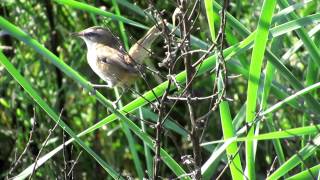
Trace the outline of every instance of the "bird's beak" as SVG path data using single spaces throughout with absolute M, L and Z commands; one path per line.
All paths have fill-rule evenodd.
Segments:
M 84 35 L 84 33 L 82 32 L 73 32 L 75 33 L 70 33 L 71 36 L 76 37 L 83 37 Z

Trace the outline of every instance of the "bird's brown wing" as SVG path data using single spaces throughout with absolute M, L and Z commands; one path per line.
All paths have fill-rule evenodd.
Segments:
M 104 63 L 110 65 L 110 68 L 109 68 L 112 72 L 112 69 L 117 70 L 124 71 L 132 73 L 136 73 L 137 71 L 137 70 L 134 63 L 132 62 L 126 54 L 113 48 L 106 46 L 101 46 L 97 48 L 98 60 L 99 61 L 102 63 Z

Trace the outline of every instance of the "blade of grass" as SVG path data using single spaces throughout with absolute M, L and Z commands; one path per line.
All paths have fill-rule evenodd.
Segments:
M 212 42 L 214 42 L 215 38 L 215 31 L 214 22 L 213 5 L 213 1 L 215 0 L 205 0 L 204 3 L 206 11 L 206 15 L 209 27 L 211 38 Z
M 126 30 L 124 26 L 123 21 L 118 21 L 118 22 L 120 33 L 122 40 L 122 41 L 124 44 L 126 51 L 129 51 L 129 44 L 128 37 L 126 33 Z M 116 1 L 117 0 L 112 0 L 112 3 L 115 10 L 117 16 L 122 17 L 121 14 L 120 10 Z
M 233 179 L 239 179 L 243 174 L 243 169 L 241 164 L 241 160 L 240 156 L 238 152 L 238 146 L 236 142 L 229 144 L 226 149 L 226 153 L 228 158 L 231 175 Z M 220 117 L 221 124 L 223 132 L 223 139 L 227 139 L 234 136 L 235 132 L 234 128 L 232 124 L 232 120 L 228 102 L 224 100 L 222 100 L 219 105 Z M 209 28 L 212 42 L 215 42 L 214 18 L 213 7 L 213 5 L 211 0 L 206 0 L 205 3 L 207 19 L 208 19 Z M 222 92 L 224 87 L 223 82 L 222 72 L 220 70 L 218 78 L 218 87 L 219 97 L 223 96 Z M 205 175 L 211 174 L 210 173 L 210 172 L 205 173 Z M 213 76 L 212 78 L 214 82 L 214 75 L 212 75 Z M 210 162 L 208 162 L 209 166 Z
M 224 143 L 220 145 L 220 144 L 215 147 L 215 148 L 212 152 L 209 158 L 202 167 L 202 174 L 204 179 L 210 179 L 214 173 L 218 169 L 220 161 L 221 161 L 222 158 L 225 161 L 229 160 L 225 158 L 224 154 L 222 154 L 221 150 L 226 148 L 226 143 L 227 145 L 228 143 L 227 148 L 231 142 L 229 143 L 228 141 L 232 138 L 228 138 L 230 139 L 224 141 Z M 233 119 L 232 123 L 235 124 L 240 124 L 241 121 L 244 121 L 245 115 L 245 103 L 241 108 L 241 109 L 237 114 L 235 118 Z M 205 149 L 207 149 L 210 147 L 208 146 L 204 146 Z M 237 129 L 241 126 L 238 126 L 238 127 L 234 129 Z M 241 167 L 238 165 L 236 165 L 236 167 Z M 243 174 L 242 173 L 240 177 L 242 177 Z M 242 170 L 242 167 L 241 169 L 238 170 Z M 233 125 L 233 126 L 237 127 L 234 125 Z
M 317 8 L 319 4 L 319 1 L 312 1 L 312 2 L 306 5 L 305 8 L 302 9 L 301 12 L 302 10 L 301 15 L 303 16 L 307 16 L 305 15 L 311 14 L 315 12 L 317 12 Z
M 284 175 L 289 171 L 301 163 L 311 155 L 317 150 L 320 143 L 319 138 L 319 136 L 314 139 L 312 143 L 309 144 L 302 149 L 295 155 L 287 161 L 268 178 L 271 179 L 277 179 Z M 271 139 L 284 138 L 302 136 L 308 134 L 312 134 L 319 133 L 319 131 L 320 125 L 313 125 L 315 126 L 311 126 L 286 130 L 275 132 L 263 134 L 259 135 L 250 139 L 263 140 L 267 140 Z M 232 138 L 232 140 L 237 141 L 245 141 L 249 138 L 245 137 L 243 138 L 238 138 L 236 139 Z M 213 143 L 227 142 L 227 140 L 224 140 L 219 142 L 217 141 Z
M 239 154 L 239 150 L 238 146 L 236 142 L 233 142 L 228 146 L 226 150 L 229 162 L 230 169 L 232 177 L 232 179 L 244 179 L 243 176 L 243 169 L 241 163 L 241 159 Z M 232 120 L 230 112 L 229 105 L 226 101 L 222 101 L 219 105 L 220 114 L 221 118 L 221 122 L 223 133 L 224 139 L 228 139 L 234 136 L 235 134 L 232 124 Z
M 294 99 L 298 98 L 300 96 L 310 92 L 311 91 L 312 91 L 319 88 L 320 86 L 320 82 L 317 83 L 312 85 L 297 92 L 281 101 L 270 107 L 268 109 L 261 113 L 262 116 L 275 111 L 277 110 L 285 104 L 293 100 Z
M 234 142 L 241 142 L 249 140 L 260 140 L 258 141 L 265 140 L 270 140 L 286 138 L 294 138 L 299 137 L 305 135 L 313 135 L 319 133 L 320 125 L 320 124 L 316 125 L 312 125 L 303 127 L 281 130 L 273 132 L 265 133 L 250 137 L 232 137 Z M 228 139 L 224 140 L 219 140 L 208 142 L 202 143 L 201 146 L 206 146 L 220 143 L 224 143 L 227 142 Z M 248 128 L 244 127 L 239 130 L 238 130 L 237 134 L 243 134 L 246 130 Z
M 270 24 L 271 24 L 272 17 L 276 4 L 276 0 L 271 0 L 267 1 L 265 0 L 262 6 L 261 14 L 259 20 L 255 38 L 250 66 L 249 75 L 247 94 L 246 122 L 251 123 L 254 119 L 256 115 L 256 105 L 258 98 L 258 90 L 259 82 L 261 71 L 262 63 L 264 56 L 265 51 L 268 38 Z M 249 140 L 246 143 L 246 151 L 247 175 L 249 179 L 255 179 L 255 160 L 253 146 L 253 142 Z M 254 136 L 255 126 L 251 126 L 247 136 L 250 137 Z
M 303 171 L 299 173 L 288 178 L 286 179 L 289 180 L 308 179 L 312 179 L 319 176 L 320 168 L 320 164 L 317 165 L 313 167 Z M 312 177 L 311 175 L 310 173 L 312 173 Z
M 295 89 L 301 89 L 304 87 L 303 86 L 295 77 L 283 64 L 274 54 L 269 51 L 267 51 L 266 55 L 268 59 L 279 71 L 290 83 Z M 252 42 L 254 34 L 255 33 L 252 34 L 240 43 L 238 47 L 236 46 L 231 46 L 234 48 L 232 53 L 229 54 L 229 56 L 232 56 L 236 54 L 237 53 L 239 53 L 240 49 L 245 50 L 243 49 L 250 48 L 250 43 Z M 320 114 L 319 108 L 317 107 L 320 107 L 319 103 L 310 95 L 308 93 L 306 96 L 306 100 L 308 104 L 313 110 L 319 114 Z M 238 51 L 235 49 L 239 49 L 239 51 Z
M 266 71 L 264 80 L 261 104 L 262 110 L 263 111 L 268 107 L 268 103 L 267 100 L 269 96 L 274 76 L 276 74 L 276 70 L 269 60 L 266 66 Z M 277 155 L 278 159 L 280 165 L 284 163 L 285 162 L 285 158 L 281 144 L 280 139 L 276 139 L 272 141 L 272 142 Z M 271 50 L 277 54 L 280 54 L 281 44 L 281 38 L 278 39 L 274 39 L 271 44 Z M 266 123 L 268 130 L 272 132 L 276 130 L 271 115 L 267 115 L 269 116 L 266 116 Z

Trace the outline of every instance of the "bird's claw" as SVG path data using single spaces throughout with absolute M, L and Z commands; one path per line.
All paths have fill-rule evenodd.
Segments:
M 114 109 L 118 109 L 117 105 L 118 101 L 114 101 L 113 100 L 112 105 Z

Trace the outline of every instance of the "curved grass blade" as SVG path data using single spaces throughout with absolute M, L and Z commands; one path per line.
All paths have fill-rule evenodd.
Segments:
M 82 10 L 89 12 L 107 17 L 108 17 L 114 20 L 123 22 L 130 25 L 144 29 L 148 29 L 148 27 L 143 25 L 140 23 L 133 21 L 122 16 L 116 15 L 112 13 L 104 11 L 100 9 L 93 6 L 91 6 L 85 3 L 79 2 L 72 0 L 55 0 L 57 3 L 69 6 L 73 8 L 79 9 Z
M 234 138 L 231 137 L 231 138 L 226 139 L 223 144 L 219 145 L 216 146 L 216 147 L 212 152 L 210 156 L 203 166 L 202 167 L 202 174 L 204 179 L 210 179 L 216 170 L 218 169 L 219 163 L 221 160 L 221 159 L 225 159 L 226 162 L 229 159 L 224 158 L 223 153 L 225 150 L 230 144 L 231 143 L 235 143 Z M 234 118 L 232 122 L 234 127 L 236 127 L 233 129 L 239 129 L 239 127 L 241 127 L 236 125 L 239 124 L 244 121 L 245 117 L 245 103 L 241 108 L 241 109 L 237 114 L 235 118 Z M 240 166 L 237 164 L 236 163 L 235 167 L 241 167 L 237 170 L 242 171 L 242 167 Z M 205 149 L 208 149 L 209 146 L 204 146 Z M 244 176 L 243 175 L 242 173 L 240 177 Z M 228 140 L 233 139 L 230 141 Z
M 320 82 L 317 83 L 312 85 L 307 87 L 307 88 L 301 90 L 288 97 L 272 106 L 268 108 L 268 109 L 261 113 L 261 115 L 265 115 L 269 113 L 273 112 L 277 110 L 285 104 L 299 97 L 300 96 L 301 96 L 314 90 L 320 88 Z
M 60 120 L 59 115 L 46 103 L 32 87 L 26 80 L 19 72 L 9 61 L 0 50 L 0 62 L 4 65 L 7 70 L 12 76 L 24 89 L 33 99 L 57 124 L 73 138 L 74 138 L 76 142 L 94 158 L 108 173 L 110 175 L 115 179 L 119 178 L 122 179 L 121 175 L 116 171 L 108 164 L 98 155 L 89 147 L 81 140 L 77 137 L 75 133 L 63 122 L 65 121 Z M 31 172 L 32 173 L 33 169 Z
M 303 163 L 303 161 L 309 157 L 318 150 L 320 143 L 320 134 L 313 139 L 311 143 L 308 144 L 288 160 L 267 178 L 267 180 L 274 180 L 278 179 L 288 172 L 301 163 Z
M 307 135 L 313 135 L 320 132 L 320 124 L 316 125 L 313 125 L 296 128 L 289 129 L 276 131 L 274 132 L 265 133 L 250 137 L 232 137 L 234 142 L 242 142 L 248 140 L 259 140 L 257 141 L 266 140 L 270 140 L 286 138 L 293 138 L 302 136 Z M 202 142 L 201 146 L 207 146 L 216 144 L 223 143 L 227 142 L 228 139 L 224 140 L 219 140 L 203 143 Z M 237 134 L 242 134 L 246 131 L 246 127 L 239 129 Z
M 308 59 L 307 73 L 306 71 L 305 84 L 308 86 L 314 84 L 319 80 L 318 73 L 318 68 L 315 63 L 310 56 Z M 313 121 L 310 121 L 311 114 L 305 111 L 302 118 L 302 126 L 304 126 Z M 304 136 L 303 135 L 301 142 L 301 148 L 303 148 L 306 144 L 309 138 L 310 137 Z M 315 42 L 319 42 L 320 38 L 320 36 L 318 33 L 315 38 Z M 301 166 L 301 170 L 303 170 L 305 169 L 305 165 L 303 163 Z M 315 91 L 310 94 L 313 94 L 316 98 L 317 96 L 317 92 Z M 319 45 L 318 46 L 319 48 Z
M 280 11 L 273 17 L 272 22 L 272 23 L 276 23 L 276 22 L 281 20 L 281 19 L 285 18 L 285 16 L 292 12 L 293 12 L 298 9 L 305 7 L 309 3 L 313 2 L 313 0 L 305 0 L 301 2 L 299 2 L 297 3 L 287 7 L 288 8 L 283 9 Z
M 288 178 L 286 179 L 289 180 L 305 179 L 316 179 L 316 177 L 319 177 L 320 168 L 320 164 L 319 164 L 315 166 L 299 173 Z
M 308 24 L 314 24 L 320 21 L 320 13 L 316 13 L 318 14 L 313 14 L 308 16 L 296 19 L 294 19 L 286 23 L 279 25 L 275 27 L 270 30 L 270 36 L 272 36 L 268 38 L 273 39 L 271 38 L 279 36 L 286 33 L 282 33 L 284 32 L 293 31 L 300 31 L 302 26 L 303 27 L 306 26 Z M 305 43 L 306 40 L 302 38 L 301 38 L 304 43 Z M 313 49 L 312 53 L 314 51 Z M 307 34 L 306 35 L 307 37 Z M 310 40 L 311 42 L 311 39 Z
M 286 62 L 287 62 L 292 55 L 300 48 L 304 45 L 303 44 L 302 40 L 300 40 L 293 45 L 295 46 L 293 46 L 288 50 L 286 52 L 281 58 L 281 61 L 285 63 Z M 308 32 L 308 36 L 313 37 L 316 33 L 320 31 L 320 24 L 317 25 Z
M 310 56 L 317 65 L 319 68 L 320 66 L 320 51 L 317 47 L 316 45 L 311 39 L 306 32 L 304 28 L 300 28 L 296 30 L 296 32 L 301 40 L 302 40 L 304 44 L 310 55 Z M 300 19 L 296 13 L 294 12 L 293 12 L 289 14 L 287 18 L 290 20 L 296 20 Z M 279 3 L 280 7 L 285 8 L 289 6 L 289 3 L 285 0 L 279 0 Z M 316 13 L 315 15 L 317 15 Z
M 59 146 L 52 150 L 48 153 L 38 159 L 37 165 L 38 166 L 34 168 L 36 169 L 38 169 L 40 167 L 47 161 L 55 155 L 60 151 L 71 143 L 76 139 L 72 138 L 71 138 L 63 144 L 59 145 Z M 33 170 L 35 165 L 35 163 L 33 163 L 26 168 L 20 173 L 16 176 L 15 177 L 20 179 L 24 179 L 25 178 L 31 174 Z M 107 125 L 112 122 L 114 121 L 108 121 L 110 122 L 106 122 Z M 81 133 L 76 136 L 78 137 L 82 136 L 81 135 Z

